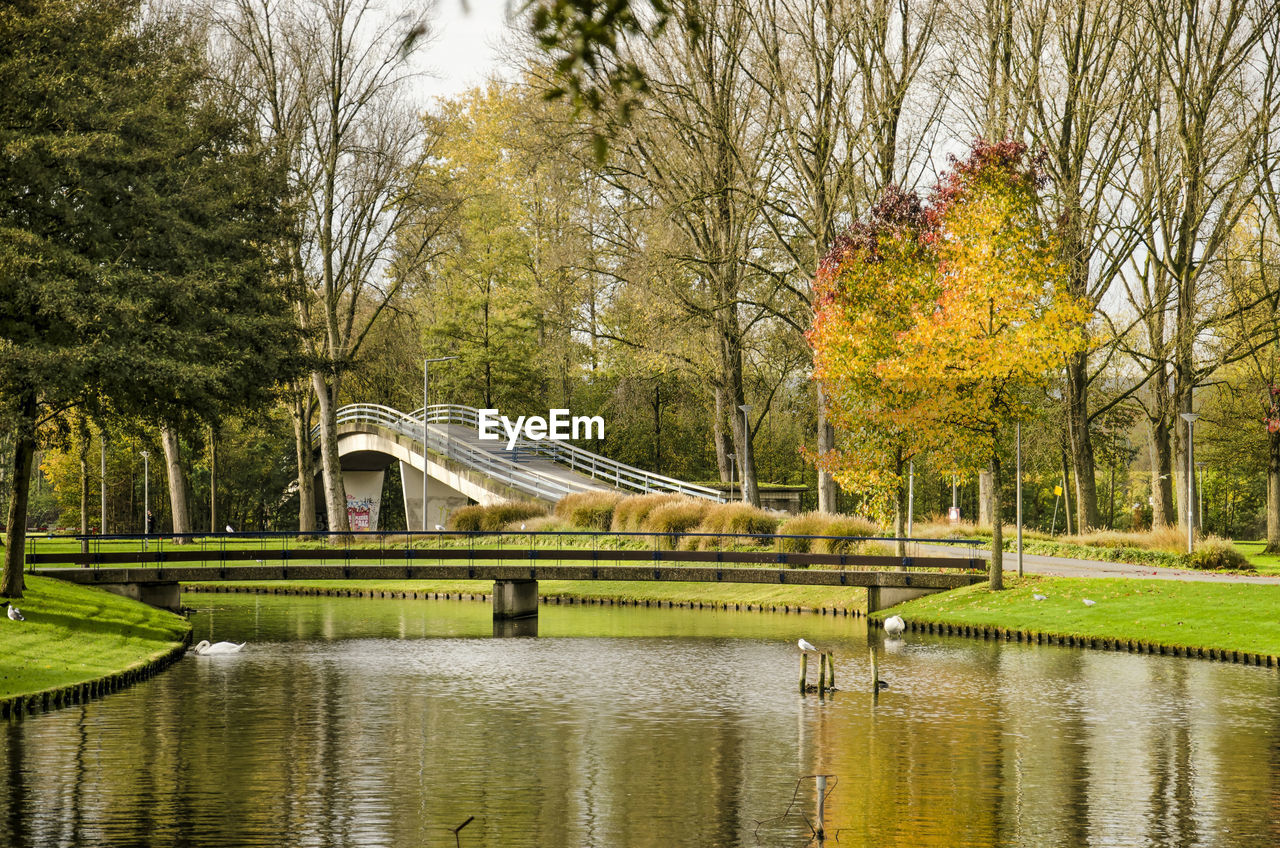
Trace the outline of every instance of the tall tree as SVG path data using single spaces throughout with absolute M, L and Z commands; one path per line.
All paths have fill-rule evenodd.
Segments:
M 209 98 L 200 44 L 181 21 L 144 16 L 139 2 L 82 3 L 71 0 L 36 0 L 0 8 L 0 147 L 7 159 L 0 176 L 0 400 L 17 420 L 3 592 L 19 596 L 29 481 L 39 428 L 52 414 L 76 404 L 179 420 L 206 404 L 247 402 L 271 385 L 289 355 L 292 321 L 281 319 L 284 302 L 259 239 L 272 237 L 280 225 L 278 174 L 248 141 L 240 114 Z
M 906 306 L 907 326 L 899 331 L 854 319 L 845 331 L 871 350 L 874 363 L 857 367 L 876 378 L 860 382 L 862 403 L 879 406 L 897 421 L 913 427 L 947 466 L 988 468 L 993 478 L 990 586 L 1002 589 L 1001 445 L 1006 426 L 1025 415 L 1026 391 L 1045 384 L 1065 355 L 1083 344 L 1080 327 L 1087 312 L 1067 291 L 1053 232 L 1042 222 L 1039 195 L 1043 177 L 1028 159 L 1024 145 L 1007 142 L 995 145 L 978 143 L 966 159 L 955 163 L 936 188 L 917 246 L 911 246 L 912 227 L 899 227 L 888 243 L 896 242 L 884 269 L 874 270 L 900 283 L 893 291 L 918 298 Z M 837 265 L 847 260 L 869 264 L 866 248 L 833 258 Z M 931 287 L 913 281 L 929 279 L 930 263 L 936 278 Z M 910 221 L 911 215 L 895 215 L 890 221 Z M 835 291 L 828 303 L 841 309 Z M 838 362 L 833 376 L 840 376 L 842 367 Z
M 258 114 L 261 133 L 289 168 L 292 193 L 298 202 L 297 239 L 283 245 L 290 255 L 297 293 L 296 307 L 315 365 L 309 375 L 319 435 L 322 480 L 329 530 L 347 531 L 346 499 L 338 454 L 336 414 L 344 376 L 374 324 L 397 295 L 400 277 L 387 274 L 398 234 L 410 216 L 407 204 L 400 202 L 415 179 L 414 164 L 421 162 L 422 127 L 406 100 L 412 70 L 405 61 L 403 32 L 426 32 L 424 12 L 414 4 L 408 18 L 387 15 L 375 0 L 300 0 L 278 3 L 267 0 L 230 0 L 219 9 L 219 25 L 229 51 L 228 82 Z

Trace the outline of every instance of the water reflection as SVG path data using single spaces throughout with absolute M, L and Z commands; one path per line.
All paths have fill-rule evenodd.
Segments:
M 879 653 L 880 673 L 892 686 L 874 698 L 866 631 L 861 621 L 808 616 L 599 607 L 546 607 L 537 639 L 496 639 L 487 603 L 221 596 L 197 598 L 196 638 L 249 640 L 244 654 L 188 659 L 155 680 L 95 703 L 8 725 L 0 755 L 0 846 L 454 846 L 453 828 L 475 815 L 458 840 L 468 846 L 789 846 L 809 843 L 815 773 L 835 775 L 826 810 L 828 844 L 847 846 L 1280 845 L 1280 699 L 1275 671 L 1175 659 L 912 636 Z M 834 651 L 841 692 L 825 700 L 795 692 L 799 636 Z

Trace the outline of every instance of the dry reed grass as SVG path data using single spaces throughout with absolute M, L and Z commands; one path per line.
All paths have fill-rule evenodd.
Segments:
M 611 527 L 616 507 L 624 499 L 622 493 L 598 491 L 570 494 L 561 499 L 555 506 L 555 515 L 569 524 L 586 529 L 607 530 Z
M 686 500 L 682 496 L 674 494 L 650 494 L 622 498 L 615 506 L 610 529 L 617 531 L 636 531 L 646 529 L 645 522 L 651 512 L 661 506 Z

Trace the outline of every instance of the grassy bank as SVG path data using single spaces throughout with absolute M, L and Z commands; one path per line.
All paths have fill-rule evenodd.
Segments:
M 1225 650 L 1280 656 L 1280 586 L 1103 578 L 1091 579 L 1051 577 L 1014 578 L 1006 575 L 1007 591 L 995 593 L 980 585 L 918 599 L 879 615 L 898 614 L 911 622 L 977 626 L 1046 634 L 1153 643 L 1171 647 Z M 1034 593 L 1046 596 L 1044 601 L 1034 600 Z M 1082 603 L 1086 598 L 1096 602 L 1091 606 Z
M 735 604 L 849 611 L 864 611 L 866 606 L 866 592 L 861 588 L 764 584 L 733 584 L 613 581 L 561 581 L 539 580 L 538 592 L 542 596 L 590 600 L 643 601 L 710 605 Z M 237 586 L 270 592 L 349 591 L 353 593 L 408 593 L 489 594 L 493 584 L 484 581 L 410 580 L 387 581 L 331 580 L 327 581 L 247 581 L 184 584 L 184 591 L 211 591 L 222 586 Z
M 155 661 L 181 644 L 190 627 L 184 618 L 101 590 L 28 575 L 25 597 L 16 603 L 27 619 L 20 623 L 0 618 L 0 699 L 84 683 Z

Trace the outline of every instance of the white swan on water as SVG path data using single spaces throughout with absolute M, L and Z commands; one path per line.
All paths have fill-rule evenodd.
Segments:
M 224 641 L 212 644 L 206 640 L 202 640 L 194 646 L 195 652 L 200 655 L 205 655 L 226 654 L 239 652 L 247 643 L 242 643 L 238 644 L 231 642 Z
M 890 636 L 900 636 L 905 630 L 905 622 L 900 616 L 894 615 L 885 620 L 883 626 L 886 633 Z

